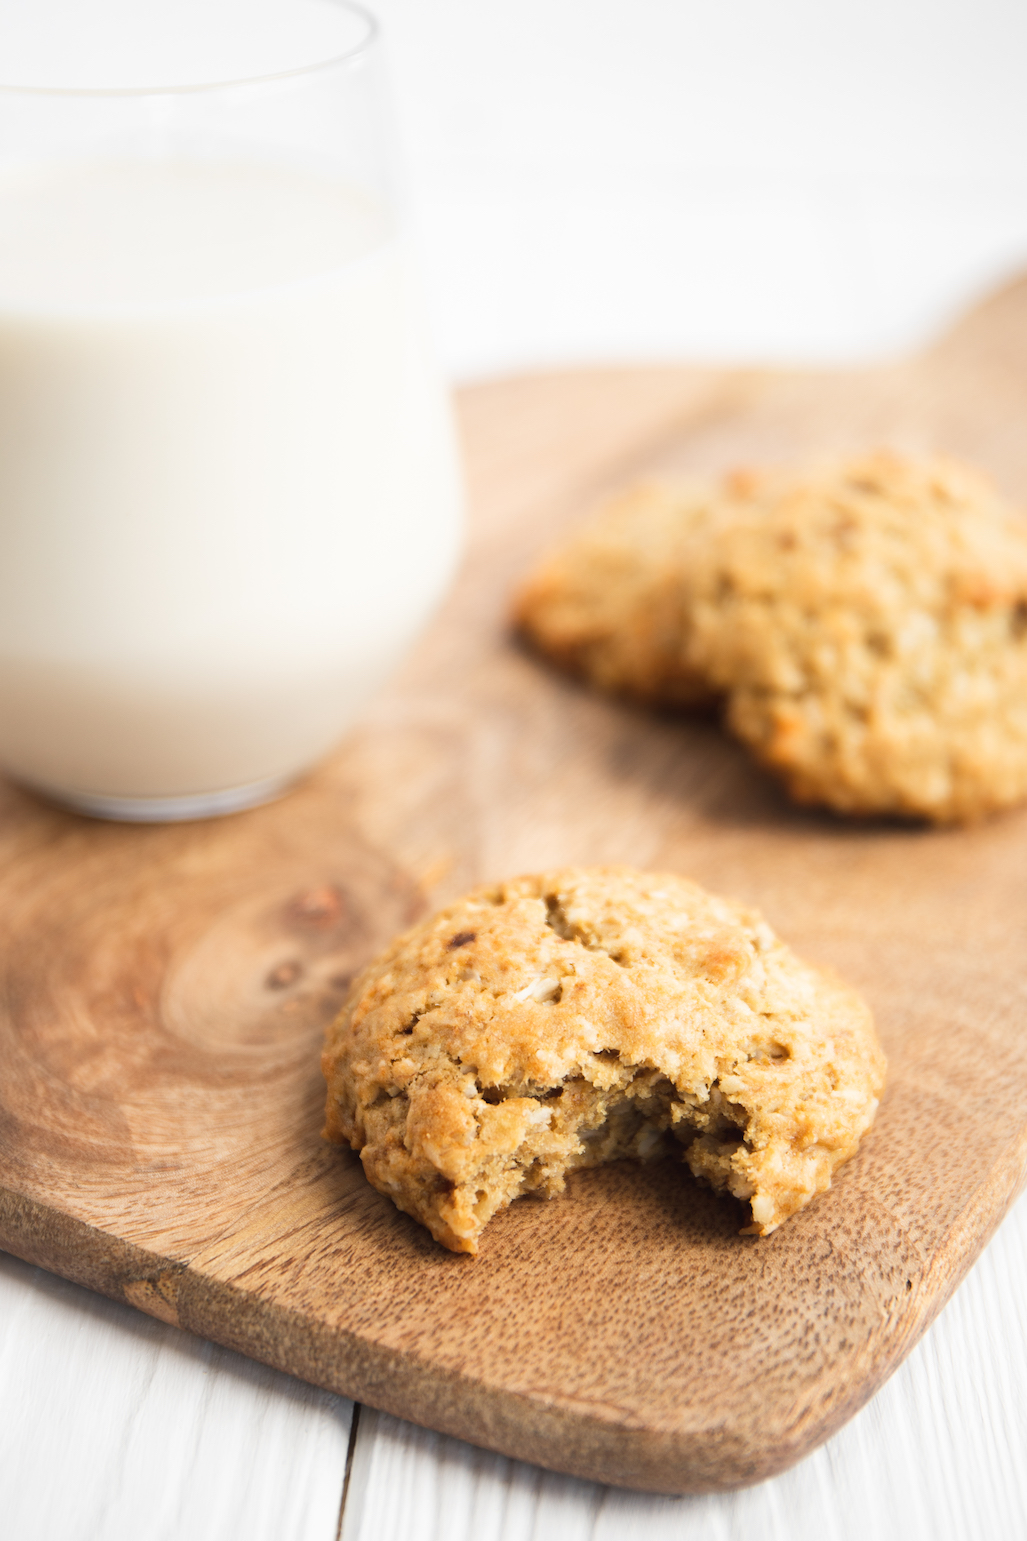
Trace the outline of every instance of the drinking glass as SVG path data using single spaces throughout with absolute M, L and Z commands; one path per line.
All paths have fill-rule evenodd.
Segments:
M 330 749 L 409 648 L 451 580 L 461 538 L 459 479 L 448 403 L 430 356 L 397 220 L 379 35 L 370 15 L 343 0 L 0 0 L 0 764 L 10 776 L 73 808 L 114 819 L 161 820 L 216 815 L 270 798 Z

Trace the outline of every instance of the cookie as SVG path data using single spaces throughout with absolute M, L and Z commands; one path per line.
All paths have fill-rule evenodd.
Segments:
M 826 1187 L 872 1123 L 886 1068 L 867 1006 L 840 981 L 800 961 L 757 914 L 677 876 L 616 868 L 561 870 L 480 888 L 401 936 L 363 972 L 327 1035 L 322 1067 L 328 1084 L 326 1138 L 358 1149 L 369 1180 L 452 1251 L 473 1253 L 490 1217 L 522 1194 L 556 1195 L 570 1171 L 625 1157 L 648 1159 L 680 1149 L 693 1174 L 749 1205 L 749 1231 L 766 1236 Z
M 689 624 L 683 638 L 689 668 L 726 696 L 726 724 L 801 802 L 823 804 L 844 813 L 909 815 L 941 823 L 969 821 L 1027 798 L 1027 525 L 1007 509 L 984 479 L 956 463 L 880 453 L 835 463 L 811 474 L 765 478 L 693 558 L 688 578 Z
M 556 664 L 601 689 L 649 704 L 694 706 L 708 701 L 710 693 L 703 678 L 689 667 L 682 644 L 687 622 L 686 596 L 680 581 L 692 542 L 705 533 L 716 511 L 709 496 L 647 483 L 624 492 L 543 561 L 522 586 L 514 602 L 514 623 L 533 646 Z

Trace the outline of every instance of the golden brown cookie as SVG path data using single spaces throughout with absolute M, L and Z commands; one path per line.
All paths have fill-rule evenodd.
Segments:
M 355 982 L 345 1008 L 328 1031 L 322 1065 L 328 1085 L 326 1137 L 359 1150 L 369 1180 L 453 1251 L 474 1253 L 490 1216 L 523 1193 L 559 1193 L 568 1171 L 622 1157 L 650 1158 L 681 1145 L 691 1172 L 750 1204 L 753 1232 L 766 1235 L 828 1185 L 835 1167 L 852 1155 L 874 1116 L 886 1066 L 865 1003 L 839 981 L 799 961 L 757 914 L 677 876 L 616 868 L 559 870 L 478 889 L 396 940 Z
M 686 597 L 680 581 L 692 542 L 706 532 L 713 510 L 710 497 L 653 483 L 634 487 L 621 494 L 542 562 L 523 584 L 514 602 L 514 623 L 542 654 L 601 689 L 652 704 L 697 705 L 710 698 L 703 679 L 689 668 L 682 643 L 687 623 Z
M 794 798 L 847 812 L 922 816 L 939 823 L 969 820 L 1027 798 L 1027 524 L 1008 510 L 983 478 L 954 463 L 880 453 L 839 462 L 806 475 L 769 477 L 693 557 L 688 581 L 690 620 L 685 641 L 689 667 L 726 695 L 726 724 L 787 786 Z

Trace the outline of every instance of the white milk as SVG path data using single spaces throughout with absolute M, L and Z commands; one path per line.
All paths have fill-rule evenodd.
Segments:
M 446 404 L 424 352 L 401 251 L 379 207 L 344 185 L 291 170 L 242 164 L 172 161 L 72 164 L 0 176 L 0 763 L 15 776 L 66 795 L 137 798 L 189 796 L 286 778 L 324 754 L 408 647 L 450 579 L 459 543 L 457 475 Z

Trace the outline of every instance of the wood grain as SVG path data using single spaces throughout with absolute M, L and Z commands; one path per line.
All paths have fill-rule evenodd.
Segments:
M 339 1541 L 639 1541 L 826 1541 L 985 1541 L 1027 1534 L 1027 1500 L 1022 1453 L 1027 1441 L 1027 1401 L 1022 1397 L 1027 1318 L 1022 1282 L 1027 1264 L 1027 1202 L 1024 1195 L 939 1319 L 873 1401 L 805 1461 L 774 1479 L 736 1491 L 673 1499 L 586 1483 L 509 1460 L 363 1408 Z
M 1023 946 L 1027 813 L 955 833 L 851 823 L 792 809 L 709 721 L 651 717 L 596 698 L 546 671 L 509 641 L 502 620 L 508 586 L 544 542 L 609 487 L 640 471 L 691 470 L 884 440 L 969 454 L 1027 502 L 1027 285 L 999 295 L 925 359 L 869 373 L 791 376 L 663 369 L 582 373 L 505 382 L 465 392 L 461 404 L 475 517 L 470 555 L 453 598 L 405 671 L 335 758 L 282 803 L 214 824 L 152 829 L 106 827 L 51 810 L 11 786 L 0 790 L 0 1104 L 0 1243 L 14 1253 L 317 1384 L 503 1453 L 590 1478 L 669 1493 L 752 1483 L 800 1458 L 857 1409 L 905 1355 L 979 1251 L 1020 1183 L 1027 1154 L 1027 955 Z M 874 1135 L 828 1194 L 766 1241 L 738 1237 L 735 1209 L 696 1187 L 678 1165 L 579 1174 L 566 1201 L 516 1204 L 493 1223 L 477 1263 L 447 1255 L 365 1183 L 356 1159 L 321 1146 L 317 1041 L 353 970 L 399 926 L 477 880 L 558 863 L 608 860 L 668 867 L 759 905 L 795 948 L 842 971 L 871 998 L 893 1070 Z

